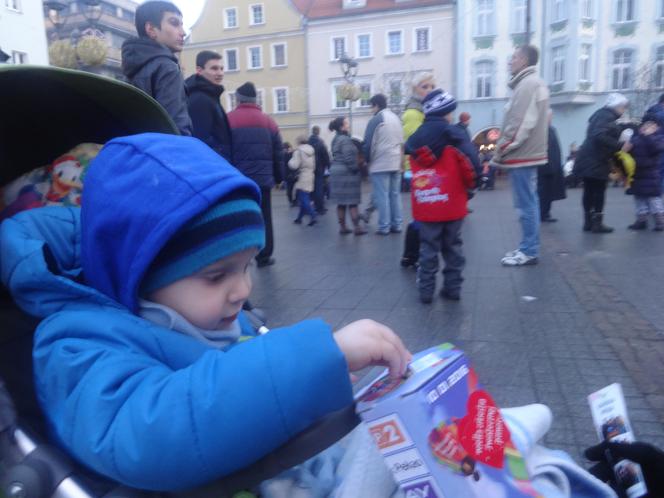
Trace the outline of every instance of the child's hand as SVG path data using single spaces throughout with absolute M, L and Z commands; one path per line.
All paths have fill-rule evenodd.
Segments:
M 382 365 L 387 366 L 391 377 L 398 377 L 404 375 L 407 367 L 412 358 L 412 354 L 407 350 L 399 337 L 388 327 L 372 320 L 364 319 L 352 323 L 340 329 L 334 333 L 334 338 L 345 357 L 350 371 L 356 371 L 368 366 Z

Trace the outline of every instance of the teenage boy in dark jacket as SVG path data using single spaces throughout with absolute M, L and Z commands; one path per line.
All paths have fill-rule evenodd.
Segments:
M 183 79 L 176 54 L 182 51 L 185 34 L 180 10 L 171 2 L 163 1 L 149 1 L 140 5 L 136 10 L 135 21 L 138 37 L 126 40 L 122 47 L 122 69 L 129 82 L 157 100 L 172 118 L 182 135 L 192 136 L 192 126 L 187 107 L 187 97 Z
M 196 59 L 196 73 L 188 78 L 185 83 L 189 95 L 188 102 L 188 109 L 193 125 L 193 136 L 197 137 L 229 161 L 231 157 L 231 134 L 227 116 L 220 102 L 220 98 L 224 90 L 222 83 L 224 75 L 224 69 L 222 57 L 219 53 L 208 50 L 198 52 Z

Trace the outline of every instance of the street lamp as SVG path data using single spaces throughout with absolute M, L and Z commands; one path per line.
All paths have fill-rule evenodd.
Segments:
M 81 13 L 89 26 L 82 31 L 75 27 L 70 34 L 69 40 L 60 38 L 63 28 L 72 14 L 69 6 L 74 4 L 75 0 L 48 0 L 43 2 L 47 17 L 55 30 L 49 49 L 49 56 L 51 63 L 57 66 L 70 68 L 99 66 L 105 61 L 107 48 L 103 33 L 95 27 L 102 16 L 101 0 L 82 0 L 83 8 Z
M 347 82 L 340 88 L 340 95 L 345 101 L 349 101 L 349 126 L 352 131 L 352 108 L 353 102 L 358 100 L 361 95 L 360 89 L 355 86 L 354 81 L 358 71 L 358 62 L 354 59 L 345 53 L 344 53 L 339 57 L 339 61 L 344 78 Z

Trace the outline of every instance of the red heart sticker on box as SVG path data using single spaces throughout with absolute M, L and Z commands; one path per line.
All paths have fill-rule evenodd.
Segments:
M 460 443 L 467 452 L 471 456 L 477 461 L 496 468 L 502 468 L 504 464 L 504 449 L 507 444 L 511 444 L 510 433 L 501 416 L 498 408 L 489 394 L 483 390 L 477 390 L 469 396 L 467 404 L 467 414 L 458 421 Z

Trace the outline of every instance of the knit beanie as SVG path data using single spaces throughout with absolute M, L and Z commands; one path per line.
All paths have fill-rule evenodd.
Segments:
M 605 106 L 609 108 L 614 109 L 621 106 L 626 106 L 629 102 L 627 98 L 623 94 L 617 93 L 610 93 L 607 98 Z
M 206 210 L 184 224 L 162 249 L 150 266 L 141 284 L 140 294 L 145 297 L 152 292 L 193 274 L 221 259 L 249 248 L 261 249 L 265 244 L 264 225 L 260 207 L 248 190 L 236 190 L 212 205 Z
M 255 87 L 252 82 L 247 82 L 242 85 L 236 89 L 236 97 L 239 103 L 256 103 L 257 95 Z
M 457 106 L 457 102 L 451 94 L 440 89 L 436 89 L 429 93 L 422 102 L 424 115 L 429 115 L 444 116 L 454 111 Z

